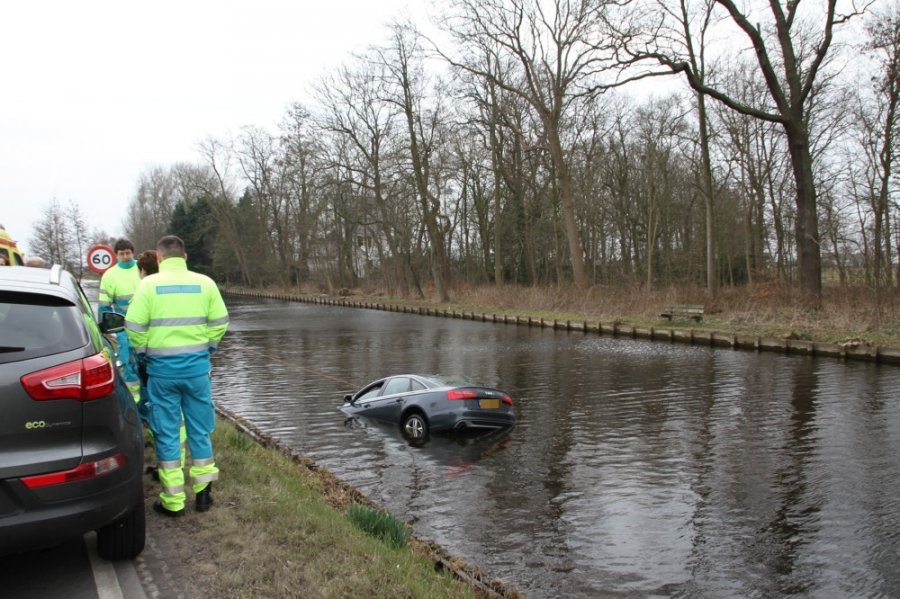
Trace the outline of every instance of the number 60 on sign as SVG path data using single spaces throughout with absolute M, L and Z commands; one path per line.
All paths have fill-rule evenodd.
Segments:
M 116 255 L 112 248 L 108 246 L 99 244 L 91 247 L 87 253 L 87 266 L 96 273 L 101 274 L 113 266 L 116 261 Z

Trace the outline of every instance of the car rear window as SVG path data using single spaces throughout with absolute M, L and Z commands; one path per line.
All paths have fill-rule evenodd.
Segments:
M 438 387 L 451 386 L 471 386 L 472 383 L 456 375 L 428 375 L 428 379 Z
M 88 341 L 77 307 L 64 299 L 46 295 L 4 292 L 0 292 L 0 363 L 6 363 L 64 352 L 84 346 Z

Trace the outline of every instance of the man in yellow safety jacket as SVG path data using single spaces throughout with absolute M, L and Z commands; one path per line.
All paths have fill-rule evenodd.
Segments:
M 167 516 L 184 515 L 186 498 L 184 473 L 180 461 L 179 429 L 183 413 L 191 457 L 190 476 L 197 512 L 206 512 L 212 504 L 211 483 L 219 478 L 210 437 L 215 425 L 215 413 L 211 395 L 211 355 L 228 328 L 228 313 L 217 286 L 209 277 L 188 270 L 184 243 L 180 238 L 171 235 L 161 238 L 156 247 L 160 258 L 159 272 L 144 278 L 139 285 L 126 315 L 126 329 L 139 362 L 145 366 L 148 378 L 147 387 L 150 394 L 150 421 L 154 434 L 159 478 L 163 488 L 153 510 Z
M 118 239 L 114 245 L 117 262 L 114 266 L 103 273 L 100 283 L 98 313 L 110 311 L 125 315 L 140 280 L 139 272 L 134 255 L 134 245 L 127 239 Z M 135 401 L 140 401 L 140 382 L 135 361 L 131 355 L 130 345 L 127 334 L 123 331 L 116 334 L 118 345 L 119 356 L 124 365 L 126 384 L 134 397 Z

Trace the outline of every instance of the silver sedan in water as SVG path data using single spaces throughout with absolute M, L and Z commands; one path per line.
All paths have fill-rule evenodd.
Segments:
M 513 408 L 513 402 L 508 393 L 495 388 L 474 384 L 458 378 L 435 375 L 403 374 L 383 378 L 368 384 L 355 393 L 345 395 L 341 410 L 349 416 L 363 416 L 371 419 L 399 424 L 405 436 L 412 440 L 420 441 L 426 439 L 430 433 L 508 428 L 514 426 L 516 417 Z

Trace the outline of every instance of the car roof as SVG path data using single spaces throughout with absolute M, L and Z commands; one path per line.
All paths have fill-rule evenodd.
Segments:
M 385 377 L 382 380 L 399 377 L 409 377 L 418 379 L 424 382 L 430 387 L 459 386 L 469 386 L 473 384 L 462 377 L 454 375 L 429 374 L 411 373 L 406 373 L 402 374 L 398 374 Z
M 50 295 L 71 300 L 75 300 L 74 290 L 71 286 L 71 277 L 59 265 L 55 265 L 50 268 L 43 268 L 20 266 L 8 266 L 0 267 L 0 290 L 27 293 L 37 293 L 45 295 Z

